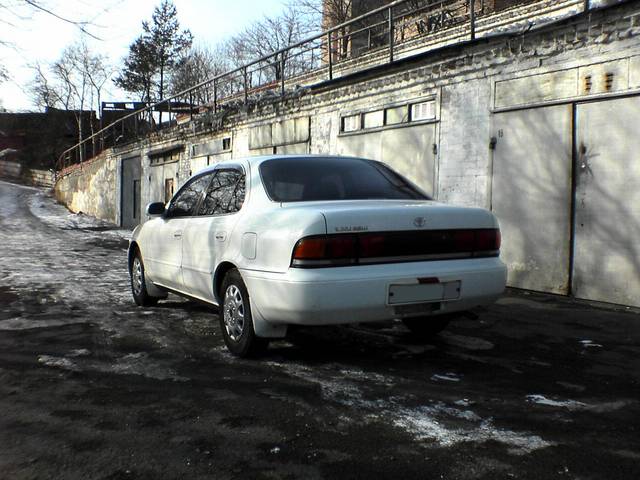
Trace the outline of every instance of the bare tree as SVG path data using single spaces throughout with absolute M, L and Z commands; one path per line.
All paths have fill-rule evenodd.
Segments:
M 81 33 L 97 40 L 101 39 L 89 30 L 93 26 L 92 22 L 83 20 L 73 19 L 61 14 L 54 9 L 49 7 L 43 2 L 39 0 L 0 0 L 0 24 L 5 27 L 0 28 L 0 32 L 5 33 L 11 28 L 20 28 L 25 22 L 29 21 L 35 12 L 42 12 L 62 22 L 73 25 L 79 29 Z M 11 45 L 11 40 L 0 36 L 0 45 Z
M 262 19 L 253 23 L 229 41 L 229 47 L 234 63 L 238 66 L 260 58 L 270 56 L 250 72 L 253 76 L 252 80 L 259 85 L 270 82 L 280 80 L 285 76 L 304 70 L 310 62 L 309 56 L 290 50 L 284 51 L 270 57 L 271 54 L 300 41 L 309 34 L 310 26 L 306 18 L 299 9 L 289 6 L 281 15 Z
M 354 15 L 354 0 L 294 0 L 292 5 L 297 6 L 307 19 L 307 23 L 311 25 L 315 25 L 317 29 L 323 31 L 344 23 L 352 19 Z M 349 27 L 341 27 L 335 37 L 335 44 L 331 45 L 332 54 L 339 55 L 341 59 L 346 56 L 348 51 L 348 43 Z
M 39 64 L 33 66 L 34 78 L 30 86 L 31 94 L 34 101 L 38 106 L 59 108 L 73 112 L 77 124 L 78 142 L 82 142 L 85 129 L 84 121 L 88 118 L 90 124 L 89 128 L 93 131 L 92 120 L 93 116 L 92 112 L 99 104 L 102 88 L 111 76 L 111 72 L 107 64 L 104 56 L 91 52 L 86 43 L 80 42 L 67 47 L 62 53 L 60 58 L 46 68 Z
M 228 51 L 225 45 L 218 45 L 212 49 L 202 45 L 198 45 L 193 47 L 177 64 L 171 77 L 170 88 L 171 93 L 174 95 L 179 93 L 224 73 L 231 68 L 231 64 L 228 58 Z M 208 87 L 199 89 L 185 99 L 191 103 L 195 103 L 203 105 L 210 104 L 213 100 L 213 94 L 212 87 Z M 220 93 L 224 95 L 225 91 Z
M 307 21 L 322 30 L 327 30 L 353 20 L 368 12 L 391 2 L 393 0 L 292 0 L 292 4 L 299 8 L 307 18 Z M 333 33 L 330 49 L 334 59 L 343 59 L 354 53 L 351 50 L 362 44 L 368 45 L 372 43 L 379 44 L 382 38 L 383 43 L 386 39 L 384 35 L 388 20 L 386 12 L 382 12 L 375 16 L 354 22 L 346 26 L 341 26 Z M 424 3 L 428 0 L 411 0 L 416 3 Z

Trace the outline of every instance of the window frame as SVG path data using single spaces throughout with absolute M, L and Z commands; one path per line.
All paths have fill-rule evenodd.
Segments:
M 204 190 L 205 192 L 208 188 L 215 175 L 215 171 L 205 171 L 191 178 L 176 192 L 168 203 L 166 208 L 166 212 L 164 218 L 168 219 L 181 218 L 191 218 L 197 215 L 172 215 L 169 213 L 173 204 L 178 197 L 182 194 L 184 190 L 197 181 L 201 178 L 210 175 L 211 177 Z M 196 212 L 199 208 L 200 204 L 202 200 L 202 193 L 196 201 L 194 208 Z
M 388 172 L 398 177 L 408 186 L 415 189 L 417 193 L 424 196 L 426 198 L 416 200 L 432 201 L 433 197 L 426 192 L 420 187 L 400 173 L 396 171 L 384 162 L 358 157 L 354 157 L 346 156 L 346 158 L 363 162 L 372 166 L 382 175 L 388 179 Z M 274 198 L 271 191 L 267 187 L 263 175 L 263 165 L 275 161 L 281 160 L 283 157 L 267 159 L 259 164 L 258 169 L 258 173 L 260 180 L 261 186 L 269 200 L 273 203 L 279 204 L 298 203 L 323 202 L 328 200 L 289 200 L 285 201 Z M 341 158 L 338 156 L 328 155 L 324 158 Z M 350 201 L 358 199 L 345 199 L 340 201 Z M 299 161 L 305 161 L 301 159 Z
M 193 217 L 203 218 L 212 217 L 220 217 L 238 214 L 245 206 L 248 195 L 248 176 L 243 166 L 239 164 L 227 164 L 216 166 L 213 171 L 207 173 L 213 173 L 211 180 L 207 186 L 197 204 L 196 213 Z M 198 213 L 206 196 L 211 183 L 217 175 L 218 173 L 224 171 L 235 171 L 244 176 L 245 188 L 245 196 L 241 208 L 234 212 L 212 214 L 208 215 L 200 214 Z

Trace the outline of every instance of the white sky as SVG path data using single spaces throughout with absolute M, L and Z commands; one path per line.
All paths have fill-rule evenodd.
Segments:
M 28 66 L 38 61 L 44 64 L 57 60 L 63 48 L 81 38 L 78 28 L 41 12 L 35 13 L 19 7 L 12 10 L 32 18 L 10 17 L 6 11 L 0 10 L 3 19 L 11 22 L 14 26 L 0 25 L 0 40 L 11 40 L 12 46 L 0 46 L 0 64 L 5 65 L 12 79 L 0 85 L 0 105 L 10 111 L 36 110 L 28 95 L 27 86 L 33 75 Z M 88 42 L 92 49 L 108 56 L 112 64 L 119 66 L 123 57 L 127 54 L 129 44 L 142 32 L 141 21 L 150 20 L 154 7 L 160 4 L 160 0 L 43 0 L 42 5 L 66 18 L 94 22 L 94 26 L 87 29 L 104 40 L 98 41 L 88 38 Z M 284 0 L 174 0 L 181 27 L 190 29 L 194 37 L 194 43 L 212 46 L 240 30 L 249 23 L 266 15 L 277 15 L 283 10 Z M 112 85 L 103 97 L 105 101 L 123 99 L 123 94 Z M 19 4 L 21 0 L 8 0 L 8 4 Z

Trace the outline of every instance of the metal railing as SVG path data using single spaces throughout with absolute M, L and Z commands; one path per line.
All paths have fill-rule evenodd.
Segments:
M 484 0 L 397 0 L 388 4 L 239 67 L 206 80 L 194 86 L 123 116 L 62 153 L 57 162 L 57 172 L 64 174 L 65 170 L 109 148 L 123 145 L 206 114 L 215 116 L 229 109 L 279 98 L 299 92 L 303 86 L 337 78 L 343 70 L 352 73 L 360 64 L 360 69 L 368 68 L 367 57 L 385 62 L 392 62 L 405 43 L 448 31 L 455 32 L 460 41 L 475 38 L 477 18 L 494 13 L 485 8 Z M 540 0 L 521 0 L 520 4 L 535 3 Z M 165 112 L 169 120 L 161 121 Z M 355 61 L 362 59 L 362 64 Z

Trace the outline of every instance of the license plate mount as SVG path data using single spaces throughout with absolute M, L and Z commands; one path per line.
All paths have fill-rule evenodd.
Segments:
M 390 284 L 388 288 L 387 303 L 390 305 L 403 305 L 420 303 L 439 302 L 449 300 L 454 300 L 459 298 L 461 289 L 461 281 L 451 281 L 449 282 L 427 283 L 406 283 Z

